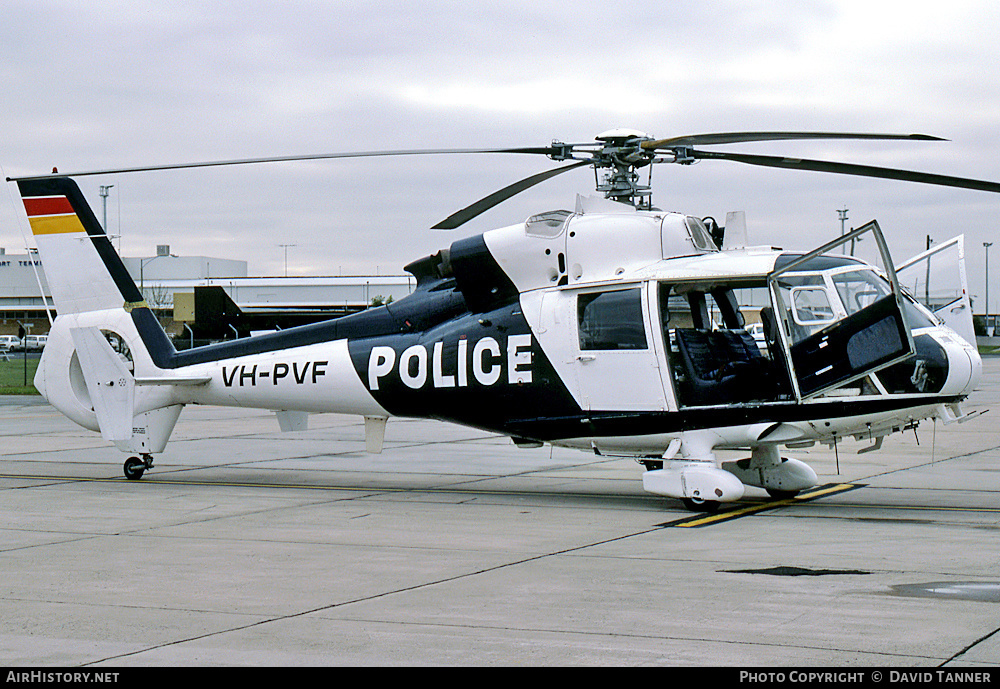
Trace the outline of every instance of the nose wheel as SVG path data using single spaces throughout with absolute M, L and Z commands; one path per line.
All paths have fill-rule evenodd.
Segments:
M 146 454 L 142 458 L 134 456 L 129 458 L 124 462 L 123 469 L 125 477 L 130 480 L 137 480 L 141 479 L 145 471 L 153 467 L 153 460 L 152 455 Z

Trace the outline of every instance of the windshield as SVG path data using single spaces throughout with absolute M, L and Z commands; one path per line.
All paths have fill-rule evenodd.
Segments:
M 848 315 L 853 314 L 869 306 L 880 299 L 891 294 L 890 284 L 870 270 L 858 270 L 833 275 L 832 279 L 840 297 L 842 303 Z
M 845 309 L 848 315 L 855 313 L 884 297 L 891 294 L 891 288 L 886 280 L 871 270 L 857 270 L 833 275 L 832 279 Z M 903 308 L 907 320 L 911 328 L 931 327 L 936 324 L 927 312 L 917 306 L 904 291 Z

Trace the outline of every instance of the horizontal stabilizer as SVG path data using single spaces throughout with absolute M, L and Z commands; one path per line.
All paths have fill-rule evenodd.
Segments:
M 143 377 L 135 378 L 135 385 L 140 386 L 172 385 L 187 386 L 193 386 L 206 384 L 211 381 L 211 377 L 206 376 L 192 377 L 167 377 Z

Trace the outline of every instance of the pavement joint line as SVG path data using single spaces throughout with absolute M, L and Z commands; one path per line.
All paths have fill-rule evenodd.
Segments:
M 362 493 L 355 498 L 367 498 L 389 493 L 465 494 L 487 496 L 520 495 L 554 495 L 569 498 L 613 497 L 617 499 L 651 499 L 648 495 L 617 494 L 613 495 L 578 492 L 553 494 L 545 491 L 522 492 L 510 490 L 493 490 L 464 487 L 481 481 L 496 480 L 496 476 L 471 478 L 461 482 L 440 486 L 397 488 L 389 486 L 344 486 L 288 483 L 284 484 L 247 481 L 218 481 L 162 478 L 162 472 L 158 478 L 147 478 L 134 482 L 136 486 L 148 485 L 244 488 L 261 488 Z M 697 528 L 783 507 L 809 502 L 826 496 L 844 493 L 863 487 L 880 488 L 869 484 L 849 483 L 830 483 L 792 498 L 759 502 L 738 501 L 737 508 L 713 514 L 698 514 L 659 524 L 659 527 Z M 8 474 L 0 473 L 0 480 L 45 481 L 43 485 L 21 486 L 12 489 L 22 490 L 71 483 L 131 483 L 124 476 L 102 477 L 82 477 Z M 977 506 L 973 507 L 887 504 L 838 503 L 837 508 L 848 507 L 910 511 L 964 512 L 976 513 L 1000 513 L 1000 507 Z M 170 474 L 201 470 L 202 466 L 170 470 Z M 498 478 L 518 477 L 525 474 L 516 473 Z
M 699 636 L 660 635 L 623 632 L 597 632 L 578 629 L 566 629 L 519 627 L 482 624 L 478 625 L 435 622 L 423 620 L 417 621 L 374 619 L 346 616 L 340 619 L 364 623 L 378 623 L 408 626 L 438 627 L 461 629 L 485 629 L 503 631 L 525 631 L 600 637 L 644 639 L 667 641 L 692 641 L 739 646 L 756 646 L 811 650 L 832 650 L 843 651 L 847 649 L 826 646 L 769 642 L 757 640 L 749 641 L 734 639 L 711 639 Z M 883 657 L 931 660 L 939 660 L 937 656 L 896 652 L 863 650 L 858 652 L 868 655 Z
M 938 667 L 942 667 L 958 659 L 978 645 L 988 640 L 999 632 L 1000 632 L 1000 627 L 977 639 L 955 654 L 941 663 Z
M 149 647 L 96 660 L 83 664 L 84 666 L 116 660 L 171 646 L 213 637 L 232 632 L 237 632 L 272 623 L 294 619 L 359 603 L 367 602 L 399 594 L 411 592 L 502 570 L 556 556 L 563 555 L 659 531 L 658 526 L 589 543 L 524 558 L 469 572 L 386 591 L 296 612 L 277 616 L 232 628 L 213 631 L 187 638 L 162 643 Z
M 47 486 L 62 483 L 129 483 L 138 486 L 181 486 L 259 488 L 298 490 L 358 492 L 374 495 L 385 493 L 430 493 L 488 495 L 554 495 L 544 491 L 532 491 L 525 493 L 508 490 L 491 490 L 460 487 L 466 482 L 450 486 L 435 486 L 398 488 L 389 486 L 344 486 L 288 483 L 283 484 L 247 481 L 218 481 L 162 478 L 147 478 L 132 482 L 123 476 L 107 477 L 80 477 L 7 474 L 0 474 L 0 480 L 45 481 Z M 554 494 L 563 497 L 602 497 L 597 494 L 584 492 L 560 493 Z M 647 495 L 616 495 L 615 497 L 647 499 Z M 486 477 L 491 480 L 521 476 L 513 473 L 511 476 Z M 198 467 L 179 471 L 194 471 L 202 469 Z M 23 486 L 18 489 L 33 488 L 40 486 Z M 467 482 L 478 482 L 478 477 Z
M 863 477 L 858 480 L 870 480 L 916 469 L 920 469 L 930 467 L 950 461 L 958 459 L 973 457 L 977 455 L 1000 450 L 1000 445 L 999 445 L 972 451 L 966 453 L 944 457 L 909 466 L 895 468 Z

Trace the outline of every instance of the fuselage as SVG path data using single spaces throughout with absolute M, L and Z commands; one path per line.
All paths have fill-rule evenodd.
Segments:
M 890 320 L 861 323 L 863 337 L 836 335 L 870 303 L 890 305 L 888 282 L 871 266 L 850 257 L 820 257 L 799 267 L 786 278 L 784 336 L 756 342 L 745 329 L 747 316 L 761 317 L 781 306 L 768 293 L 768 276 L 798 256 L 769 248 L 718 251 L 700 221 L 683 215 L 603 205 L 594 210 L 581 202 L 575 212 L 544 213 L 521 224 L 455 242 L 451 248 L 406 266 L 419 280 L 415 293 L 392 304 L 331 321 L 185 351 L 176 351 L 148 308 L 93 310 L 58 316 L 35 383 L 55 406 L 86 428 L 99 427 L 70 332 L 92 326 L 116 335 L 136 379 L 135 414 L 172 405 L 201 404 L 363 415 L 436 418 L 505 434 L 522 443 L 546 442 L 614 454 L 661 456 L 682 433 L 709 447 L 750 447 L 762 443 L 807 443 L 854 435 L 882 436 L 956 405 L 977 385 L 982 367 L 976 349 L 907 297 L 901 303 L 915 354 L 887 365 L 858 354 L 858 345 Z M 817 364 L 806 351 L 816 343 L 830 353 L 843 344 L 843 368 L 836 357 Z M 204 381 L 199 384 L 163 385 L 170 378 Z M 808 304 L 806 317 L 795 311 L 796 299 Z

